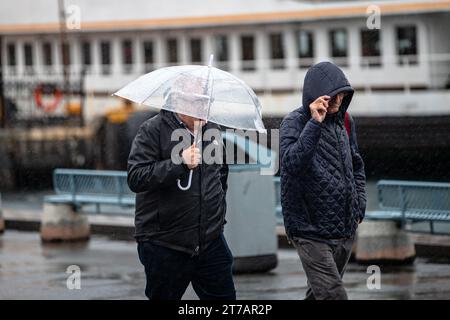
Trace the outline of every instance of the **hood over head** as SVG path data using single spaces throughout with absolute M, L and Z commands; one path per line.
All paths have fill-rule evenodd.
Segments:
M 343 100 L 340 108 L 337 113 L 343 117 L 348 108 L 353 96 L 354 90 L 341 69 L 331 62 L 321 62 L 310 67 L 306 74 L 304 81 L 302 99 L 303 109 L 309 117 L 311 116 L 309 108 L 309 105 L 319 97 L 325 95 L 332 97 L 342 92 L 346 92 L 348 93 Z

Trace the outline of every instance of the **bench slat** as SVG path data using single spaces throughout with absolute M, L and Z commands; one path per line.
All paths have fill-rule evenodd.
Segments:
M 129 188 L 127 182 L 127 173 L 123 171 L 97 170 L 67 169 L 55 169 L 53 176 L 55 195 L 45 196 L 44 201 L 50 203 L 70 203 L 79 206 L 93 204 L 99 208 L 100 205 L 114 205 L 122 207 L 130 207 L 135 205 L 135 194 Z
M 131 205 L 135 206 L 135 198 L 128 197 L 124 197 L 120 199 L 116 197 L 104 197 L 106 196 L 101 197 L 88 195 L 76 195 L 74 198 L 70 195 L 52 195 L 44 197 L 44 202 L 59 203 L 63 203 L 86 204 L 98 204 L 96 203 L 102 204 L 121 205 L 125 205 L 129 206 Z

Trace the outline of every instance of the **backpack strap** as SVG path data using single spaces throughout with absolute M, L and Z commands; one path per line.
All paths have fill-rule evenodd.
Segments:
M 350 118 L 348 112 L 345 112 L 345 126 L 347 133 L 347 134 L 350 139 L 350 133 L 351 129 Z

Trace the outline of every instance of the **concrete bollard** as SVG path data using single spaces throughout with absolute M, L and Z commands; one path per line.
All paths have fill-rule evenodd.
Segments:
M 0 234 L 2 234 L 4 232 L 5 228 L 5 222 L 3 216 L 2 210 L 0 207 Z
M 4 232 L 5 228 L 5 222 L 3 217 L 2 204 L 1 193 L 0 196 L 0 234 L 2 234 Z
M 233 272 L 238 273 L 265 272 L 274 269 L 278 263 L 277 251 L 278 245 L 276 233 L 275 201 L 275 190 L 272 176 L 266 175 L 261 175 L 259 170 L 249 169 L 244 166 L 230 166 L 230 172 L 228 180 L 227 205 L 227 214 L 226 218 L 228 222 L 225 226 L 225 236 L 232 252 L 234 257 Z
M 414 260 L 416 255 L 413 241 L 408 233 L 398 227 L 396 221 L 364 221 L 358 228 L 356 251 L 356 257 L 357 262 L 365 264 L 369 263 L 402 264 L 411 264 Z
M 90 239 L 90 226 L 86 215 L 75 211 L 74 207 L 72 205 L 64 204 L 44 203 L 44 207 L 41 222 L 41 227 L 40 232 L 42 241 L 46 242 L 67 241 L 77 241 Z

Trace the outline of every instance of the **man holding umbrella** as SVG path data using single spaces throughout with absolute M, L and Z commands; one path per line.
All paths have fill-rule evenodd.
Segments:
M 223 144 L 222 140 L 202 141 L 197 140 L 205 130 L 219 126 L 202 118 L 192 116 L 197 108 L 203 108 L 211 102 L 204 91 L 205 85 L 204 79 L 186 78 L 181 75 L 170 87 L 165 97 L 165 103 L 171 106 L 142 124 L 133 142 L 128 161 L 128 183 L 131 190 L 136 193 L 136 211 L 135 224 L 139 258 L 144 267 L 147 280 L 145 294 L 150 299 L 159 299 L 180 300 L 190 282 L 200 299 L 215 299 L 234 300 L 236 296 L 232 275 L 232 267 L 233 257 L 223 235 L 225 221 L 228 166 L 224 163 L 205 164 L 201 160 L 200 150 L 210 143 Z M 173 149 L 180 141 L 172 141 L 172 134 L 177 130 L 183 130 L 191 139 L 181 153 L 182 163 L 175 163 L 172 158 Z

